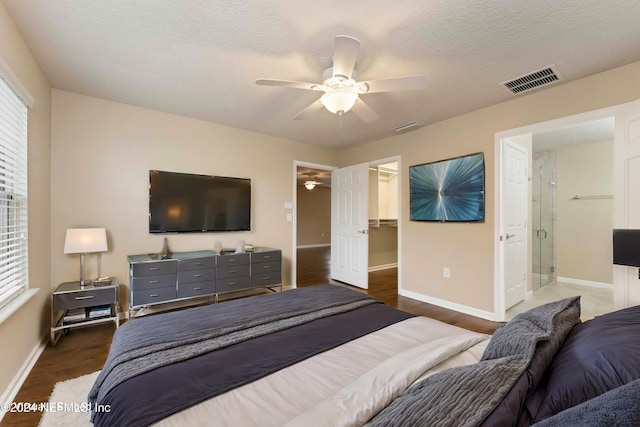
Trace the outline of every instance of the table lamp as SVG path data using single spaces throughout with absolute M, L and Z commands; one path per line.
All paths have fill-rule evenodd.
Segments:
M 108 250 L 106 232 L 106 228 L 71 228 L 66 231 L 64 250 L 64 254 L 80 254 L 80 285 L 84 286 L 92 283 L 84 279 L 84 262 L 86 254 L 91 253 L 105 252 Z

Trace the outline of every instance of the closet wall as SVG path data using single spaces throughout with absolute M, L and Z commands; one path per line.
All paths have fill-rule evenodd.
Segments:
M 398 186 L 397 163 L 393 163 L 371 167 L 369 173 L 369 270 L 375 270 L 396 267 L 398 260 L 398 231 L 397 227 L 398 213 Z

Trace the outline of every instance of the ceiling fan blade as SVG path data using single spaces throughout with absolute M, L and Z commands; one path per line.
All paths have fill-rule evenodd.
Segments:
M 360 98 L 358 98 L 351 111 L 352 111 L 365 122 L 369 123 L 373 122 L 378 119 L 379 116 Z
M 321 100 L 319 98 L 318 100 L 308 106 L 297 114 L 293 119 L 296 120 L 304 120 L 309 117 L 314 113 L 322 108 L 323 108 L 323 104 L 319 101 Z
M 334 77 L 338 76 L 347 79 L 351 78 L 354 69 L 360 43 L 357 39 L 349 36 L 340 35 L 335 38 L 333 61 L 333 75 Z
M 368 86 L 368 90 L 363 93 L 372 93 L 385 92 L 409 90 L 415 90 L 424 89 L 426 86 L 426 76 L 409 76 L 407 77 L 401 77 L 359 82 L 359 84 L 365 84 Z
M 303 82 L 283 80 L 265 79 L 257 79 L 255 83 L 259 85 L 272 86 L 287 87 L 291 88 L 313 90 L 318 90 L 322 91 L 324 87 L 322 84 Z

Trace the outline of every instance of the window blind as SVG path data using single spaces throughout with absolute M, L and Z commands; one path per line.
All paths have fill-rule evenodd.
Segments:
M 27 106 L 3 78 L 0 78 L 0 309 L 26 289 L 28 285 L 27 220 Z

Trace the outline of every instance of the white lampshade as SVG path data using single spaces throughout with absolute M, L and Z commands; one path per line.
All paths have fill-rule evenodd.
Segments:
M 106 252 L 108 250 L 106 232 L 106 228 L 75 228 L 71 229 L 67 229 L 65 238 L 64 251 L 65 254 L 83 253 Z
M 327 92 L 320 98 L 320 102 L 332 113 L 340 115 L 350 110 L 358 99 L 358 94 L 354 89 L 346 87 L 338 87 Z
M 305 188 L 309 190 L 310 190 L 314 189 L 317 183 L 314 181 L 306 181 L 304 184 Z

